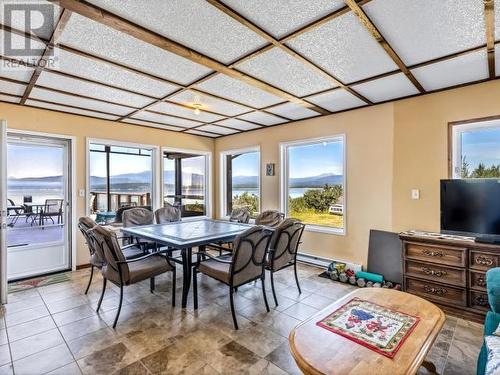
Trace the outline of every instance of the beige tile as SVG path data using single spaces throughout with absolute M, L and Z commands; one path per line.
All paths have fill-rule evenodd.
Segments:
M 12 363 L 7 363 L 7 364 L 0 366 L 0 375 L 12 375 L 14 374 L 13 365 Z
M 11 314 L 16 313 L 20 311 L 44 305 L 44 303 L 41 297 L 37 294 L 34 295 L 26 299 L 21 299 L 16 302 L 12 302 L 10 301 L 5 305 L 5 309 L 8 314 L 10 313 Z
M 115 371 L 115 375 L 148 375 L 149 373 L 145 366 L 139 361 L 137 361 L 121 369 L 116 372 Z
M 320 295 L 314 294 L 312 294 L 302 300 L 301 303 L 308 305 L 317 309 L 322 309 L 335 302 L 335 300 Z
M 64 341 L 61 335 L 57 329 L 54 329 L 44 332 L 13 342 L 10 344 L 13 362 L 17 360 L 41 351 L 60 345 L 64 343 Z
M 265 359 L 271 362 L 281 369 L 290 374 L 294 374 L 301 375 L 302 373 L 296 364 L 290 352 L 289 346 L 288 342 L 283 344 L 268 355 Z
M 51 314 L 55 314 L 64 311 L 68 310 L 87 304 L 87 300 L 80 296 L 77 296 L 64 299 L 46 303 L 47 307 Z
M 151 374 L 157 375 L 176 374 L 197 374 L 202 373 L 201 370 L 206 364 L 205 360 L 194 350 L 185 350 L 185 348 L 180 349 L 177 345 L 172 345 L 149 355 L 141 359 L 141 361 Z
M 233 331 L 231 337 L 238 343 L 251 351 L 261 357 L 265 357 L 287 340 L 282 336 L 262 326 L 249 326 L 237 331 Z
M 52 315 L 55 322 L 58 326 L 62 326 L 91 316 L 95 316 L 98 314 L 88 305 L 83 305 L 81 306 Z
M 7 332 L 7 330 L 5 329 L 0 329 L 0 345 L 3 345 L 8 343 Z
M 107 327 L 106 323 L 98 316 L 93 316 L 86 318 L 59 327 L 61 333 L 66 341 L 70 341 L 80 337 Z
M 43 317 L 49 315 L 49 312 L 45 306 L 40 306 L 32 308 L 23 310 L 18 312 L 12 313 L 7 313 L 5 317 L 7 327 L 11 327 L 11 326 L 23 323 Z
M 78 338 L 68 342 L 68 346 L 75 358 L 75 359 L 79 359 L 88 355 L 95 351 L 98 351 L 105 348 L 115 344 L 119 342 L 119 338 L 113 330 L 109 328 L 104 328 L 99 330 Z
M 260 359 L 256 354 L 234 341 L 232 341 L 211 353 L 207 359 L 209 364 L 217 371 L 223 373 L 234 373 L 245 370 L 257 363 Z
M 3 365 L 11 362 L 11 356 L 9 346 L 8 344 L 5 344 L 0 346 L 0 365 Z
M 84 374 L 91 374 L 95 375 L 102 374 L 110 374 L 126 367 L 137 360 L 137 357 L 131 352 L 127 348 L 123 343 L 117 343 L 101 350 L 99 350 L 77 361 L 79 366 Z
M 317 312 L 319 311 L 319 310 L 313 307 L 300 303 L 295 303 L 297 304 L 293 305 L 287 309 L 284 310 L 283 313 L 297 319 L 302 320 L 306 320 Z
M 74 360 L 70 352 L 65 344 L 60 345 L 26 357 L 14 362 L 14 370 L 17 375 L 29 375 L 46 373 L 66 365 L 73 362 Z
M 47 375 L 81 375 L 82 373 L 77 363 L 73 362 L 61 367 L 47 373 Z
M 255 364 L 251 366 L 246 370 L 242 372 L 243 374 L 254 375 L 286 375 L 287 373 L 272 363 L 264 359 L 261 359 Z
M 42 318 L 41 318 L 24 323 L 13 326 L 7 328 L 8 333 L 10 342 L 18 340 L 56 328 L 56 326 L 51 316 L 47 316 Z

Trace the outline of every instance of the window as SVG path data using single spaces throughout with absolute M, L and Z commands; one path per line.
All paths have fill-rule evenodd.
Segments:
M 260 152 L 259 148 L 251 148 L 249 149 L 229 151 L 221 153 L 222 176 L 221 174 L 222 198 L 221 200 L 222 204 L 221 211 L 223 216 L 229 216 L 234 208 L 248 207 L 253 218 L 260 212 Z
M 151 206 L 153 190 L 153 150 L 144 148 L 90 142 L 89 147 L 89 208 L 91 216 L 104 212 L 115 212 L 118 208 L 126 206 Z
M 500 120 L 490 120 L 452 126 L 452 158 L 453 162 L 452 169 L 452 178 L 500 178 Z
M 164 150 L 163 155 L 163 204 L 170 204 L 175 206 L 181 208 L 182 217 L 208 216 L 208 199 L 209 195 L 207 189 L 209 185 L 209 154 L 196 154 L 188 152 L 182 152 L 174 150 Z
M 340 135 L 335 137 L 293 142 L 281 144 L 281 199 L 282 209 L 288 217 L 296 218 L 307 224 L 308 229 L 340 233 L 344 233 L 345 223 L 345 155 L 345 137 Z

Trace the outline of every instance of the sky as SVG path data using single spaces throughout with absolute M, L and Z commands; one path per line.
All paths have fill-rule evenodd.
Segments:
M 259 152 L 251 152 L 249 153 L 242 154 L 234 159 L 233 158 L 232 164 L 233 176 L 258 176 L 259 164 Z
M 500 164 L 500 127 L 491 129 L 475 130 L 471 132 L 466 132 L 462 133 L 462 156 L 465 156 L 467 161 L 469 164 L 471 169 L 475 168 L 481 161 L 487 166 L 496 165 Z
M 330 174 L 343 175 L 343 144 L 339 141 L 335 142 L 326 142 L 318 144 L 303 146 L 297 146 L 289 147 L 289 178 L 298 178 L 322 175 L 323 174 Z
M 64 151 L 62 147 L 48 146 L 22 145 L 9 143 L 7 150 L 7 173 L 8 177 L 20 178 L 29 177 L 61 176 L 63 169 L 63 159 Z

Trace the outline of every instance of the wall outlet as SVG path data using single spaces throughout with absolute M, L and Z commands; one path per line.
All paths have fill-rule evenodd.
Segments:
M 411 192 L 411 197 L 413 200 L 417 200 L 420 199 L 420 193 L 419 189 L 412 189 Z
M 85 197 L 85 190 L 83 189 L 79 189 L 79 197 Z

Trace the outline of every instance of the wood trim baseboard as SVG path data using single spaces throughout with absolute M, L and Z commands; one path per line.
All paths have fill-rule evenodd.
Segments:
M 88 264 L 84 264 L 78 265 L 76 266 L 76 270 L 82 270 L 80 269 L 90 268 L 91 266 L 91 265 L 89 262 Z

